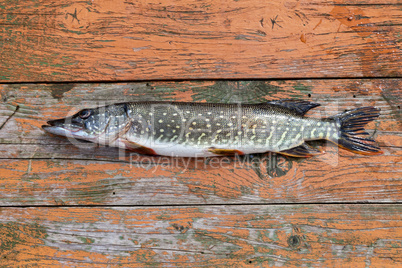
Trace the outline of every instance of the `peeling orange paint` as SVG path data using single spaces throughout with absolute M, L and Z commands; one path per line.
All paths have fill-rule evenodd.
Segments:
M 365 264 L 368 257 L 373 265 L 383 264 L 382 259 L 386 258 L 389 265 L 397 263 L 401 258 L 396 255 L 402 244 L 402 239 L 398 234 L 402 226 L 400 209 L 394 205 L 340 205 L 254 206 L 233 206 L 225 208 L 221 206 L 204 206 L 201 213 L 198 208 L 189 207 L 139 208 L 62 208 L 7 208 L 2 210 L 3 225 L 5 219 L 13 219 L 0 229 L 0 236 L 3 242 L 0 253 L 5 265 L 28 264 L 38 260 L 42 264 L 55 266 L 78 263 L 85 267 L 95 263 L 109 265 L 123 264 L 135 267 L 145 263 L 157 264 L 161 262 L 182 265 L 192 263 L 213 265 L 243 263 L 247 265 L 260 264 L 272 265 L 269 259 L 261 258 L 262 253 L 285 266 L 294 266 L 305 262 L 316 265 L 334 266 L 347 263 L 355 267 Z M 21 238 L 5 250 L 4 241 L 17 236 Z M 115 249 L 119 247 L 116 241 L 124 241 L 126 254 L 122 255 Z M 79 240 L 72 233 L 82 233 Z M 43 225 L 31 224 L 39 220 Z M 106 241 L 111 238 L 115 242 L 110 244 Z M 158 230 L 152 233 L 145 230 Z

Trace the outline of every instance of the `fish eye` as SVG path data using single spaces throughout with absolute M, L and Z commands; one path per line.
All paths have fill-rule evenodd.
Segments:
M 81 119 L 85 119 L 89 117 L 91 114 L 92 113 L 91 110 L 87 109 L 85 109 L 81 111 L 80 110 L 79 114 L 78 114 Z

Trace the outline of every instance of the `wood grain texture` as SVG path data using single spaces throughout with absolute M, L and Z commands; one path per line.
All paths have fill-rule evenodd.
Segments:
M 275 267 L 279 266 L 290 267 L 302 266 L 313 267 L 400 267 L 402 263 L 402 211 L 400 206 L 392 205 L 331 205 L 251 206 L 242 205 L 236 206 L 167 207 L 159 208 L 19 208 L 3 208 L 0 212 L 0 237 L 2 241 L 0 248 L 1 267 L 32 267 L 150 267 Z
M 264 203 L 399 202 L 402 198 L 402 155 L 400 79 L 378 79 L 374 80 L 248 81 L 123 83 L 117 84 L 46 84 L 40 85 L 18 84 L 1 86 L 0 122 L 6 122 L 0 130 L 0 204 L 4 206 L 33 205 L 143 205 Z M 40 127 L 48 119 L 63 117 L 71 111 L 116 102 L 142 100 L 162 100 L 228 102 L 259 102 L 264 100 L 291 97 L 308 99 L 323 104 L 308 115 L 321 117 L 335 114 L 349 108 L 372 105 L 382 109 L 380 119 L 368 126 L 385 153 L 378 156 L 360 156 L 337 148 L 328 144 L 320 144 L 328 151 L 325 155 L 307 159 L 297 159 L 274 155 L 257 156 L 251 159 L 213 158 L 208 160 L 198 159 L 139 156 L 113 148 L 82 144 L 78 148 L 65 138 L 52 136 L 43 132 Z
M 283 1 L 245 0 L 241 1 L 183 0 L 142 1 L 138 0 L 122 1 L 99 0 L 93 1 L 66 0 L 56 1 L 18 1 L 0 0 L 0 81 L 15 82 L 48 81 L 98 81 L 170 79 L 275 78 L 335 77 L 392 77 L 401 76 L 400 59 L 402 54 L 400 49 L 402 17 L 399 2 L 394 0 Z
M 402 267 L 402 102 L 401 35 L 402 17 L 400 0 L 315 0 L 311 1 L 259 0 L 222 1 L 202 0 L 116 0 L 0 0 L 0 267 L 313 267 Z M 125 101 L 153 100 L 250 103 L 280 98 L 297 98 L 322 103 L 307 116 L 324 117 L 355 107 L 374 106 L 381 108 L 381 117 L 368 125 L 369 132 L 379 143 L 385 154 L 371 157 L 356 155 L 325 143 L 317 143 L 328 152 L 322 156 L 306 159 L 296 159 L 270 154 L 241 158 L 223 158 L 196 159 L 141 156 L 113 148 L 79 143 L 44 133 L 40 127 L 46 120 L 60 118 L 84 108 Z M 204 79 L 235 79 L 213 81 Z

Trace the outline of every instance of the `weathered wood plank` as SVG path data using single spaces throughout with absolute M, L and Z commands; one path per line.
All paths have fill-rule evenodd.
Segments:
M 401 75 L 400 60 L 401 56 L 400 39 L 402 17 L 399 2 L 394 0 L 380 0 L 292 1 L 277 0 L 273 1 L 255 0 L 233 1 L 192 0 L 162 1 L 110 1 L 106 0 L 92 1 L 67 0 L 55 1 L 16 1 L 0 0 L 0 81 L 90 81 L 173 79 L 226 78 L 363 77 L 389 77 Z
M 401 166 L 402 154 L 396 155 L 377 156 L 368 158 L 362 157 L 346 156 L 330 159 L 293 160 L 288 158 L 267 156 L 261 160 L 255 158 L 249 162 L 229 162 L 226 157 L 212 160 L 207 163 L 202 160 L 140 157 L 132 163 L 123 163 L 83 160 L 2 160 L 0 164 L 1 181 L 0 186 L 0 205 L 6 206 L 13 205 L 138 205 L 252 203 L 370 202 L 397 202 L 402 200 L 402 171 Z
M 282 266 L 333 267 L 337 266 L 360 267 L 397 267 L 402 265 L 402 216 L 401 205 L 333 205 L 257 206 L 243 205 L 241 206 L 221 206 L 142 208 L 4 208 L 0 212 L 0 235 L 1 239 L 0 254 L 2 266 L 8 267 L 21 266 L 40 266 L 63 267 L 68 266 L 93 267 L 128 266 L 133 267 L 156 266 L 202 267 L 209 266 L 231 267 Z
M 379 202 L 396 202 L 402 200 L 402 156 L 400 79 L 380 79 L 376 80 L 334 80 L 288 81 L 189 82 L 104 84 L 26 85 L 1 85 L 1 121 L 9 120 L 0 130 L 0 178 L 0 204 L 5 206 L 12 205 L 136 205 L 244 203 Z M 65 116 L 70 110 L 76 111 L 80 108 L 114 102 L 145 99 L 162 100 L 225 102 L 248 101 L 261 101 L 267 98 L 286 98 L 290 97 L 309 99 L 324 104 L 309 116 L 323 116 L 337 113 L 343 109 L 367 105 L 373 105 L 382 109 L 381 118 L 369 126 L 384 151 L 384 155 L 369 157 L 356 155 L 326 144 L 327 155 L 308 159 L 295 159 L 272 155 L 256 157 L 249 161 L 224 158 L 216 158 L 208 161 L 191 159 L 138 156 L 107 147 L 98 147 L 86 144 L 87 148 L 77 148 L 64 138 L 55 137 L 44 133 L 40 128 L 47 118 L 52 119 Z M 18 111 L 11 117 L 18 105 Z
M 12 119 L 0 129 L 0 143 L 56 143 L 56 138 L 49 139 L 39 127 L 48 120 L 63 117 L 84 108 L 126 101 L 156 100 L 179 101 L 250 103 L 255 102 L 262 102 L 268 99 L 289 98 L 300 98 L 320 103 L 322 106 L 314 109 L 308 115 L 322 117 L 335 114 L 343 110 L 366 105 L 381 108 L 381 117 L 376 123 L 376 130 L 392 133 L 402 131 L 401 95 L 402 79 L 359 79 L 355 80 L 345 79 L 337 79 L 335 80 L 306 80 L 284 81 L 230 81 L 174 82 L 127 83 L 93 84 L 24 84 L 0 85 L 0 125 L 6 121 L 13 114 Z M 395 145 L 399 142 L 391 140 L 391 144 Z M 369 125 L 369 129 L 373 129 L 375 125 Z M 17 106 L 18 110 L 13 116 Z M 386 146 L 387 140 L 382 145 Z

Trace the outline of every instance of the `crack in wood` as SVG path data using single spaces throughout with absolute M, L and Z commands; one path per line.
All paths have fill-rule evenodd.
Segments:
M 14 111 L 3 123 L 0 127 L 0 130 L 4 127 L 9 120 L 14 116 L 19 109 L 19 105 L 17 105 L 15 110 Z

